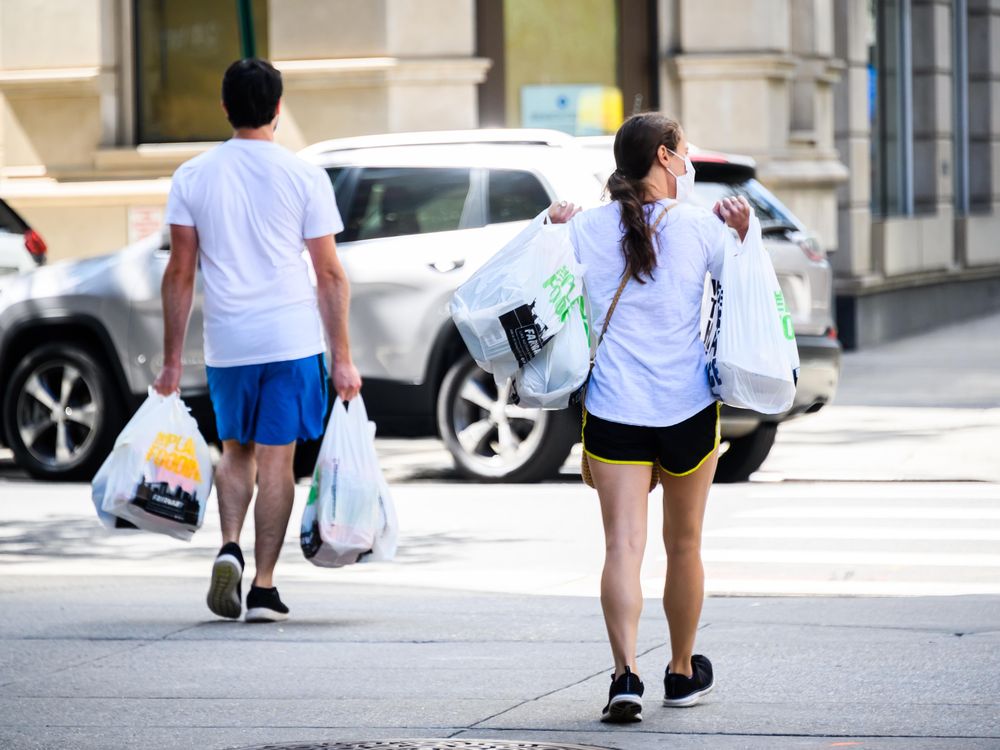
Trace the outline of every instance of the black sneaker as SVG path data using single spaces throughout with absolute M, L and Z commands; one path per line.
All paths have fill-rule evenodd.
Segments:
M 671 673 L 668 665 L 664 680 L 665 692 L 664 705 L 674 707 L 686 707 L 695 705 L 703 696 L 708 694 L 714 688 L 714 677 L 711 663 L 707 657 L 700 655 L 693 655 L 692 660 L 693 674 L 691 678 L 679 674 Z
M 642 720 L 642 697 L 644 690 L 644 686 L 640 679 L 626 666 L 624 673 L 616 679 L 612 676 L 612 683 L 609 693 L 609 700 L 602 712 L 601 722 L 620 723 L 637 722 Z
M 240 617 L 242 606 L 241 580 L 244 568 L 244 559 L 238 544 L 230 542 L 221 548 L 214 562 L 210 586 L 207 596 L 207 605 L 212 612 L 221 617 L 236 619 Z
M 245 617 L 246 622 L 274 622 L 286 620 L 288 616 L 289 610 L 281 601 L 276 588 L 262 588 L 252 585 L 247 597 L 247 609 Z

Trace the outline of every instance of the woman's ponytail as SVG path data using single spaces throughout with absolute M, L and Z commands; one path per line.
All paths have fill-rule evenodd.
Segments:
M 619 129 L 615 137 L 614 152 L 617 167 L 607 181 L 606 190 L 610 198 L 619 203 L 622 234 L 621 244 L 626 263 L 625 273 L 633 277 L 640 283 L 645 283 L 645 278 L 652 278 L 657 261 L 652 232 L 646 207 L 643 181 L 650 169 L 661 145 L 672 151 L 676 151 L 682 130 L 677 122 L 658 113 L 644 113 L 630 117 Z
M 607 191 L 611 199 L 619 203 L 622 234 L 621 243 L 626 262 L 625 273 L 632 276 L 640 283 L 645 283 L 645 277 L 651 278 L 656 264 L 656 256 L 652 243 L 651 228 L 648 223 L 642 197 L 640 180 L 632 180 L 617 169 L 607 181 Z

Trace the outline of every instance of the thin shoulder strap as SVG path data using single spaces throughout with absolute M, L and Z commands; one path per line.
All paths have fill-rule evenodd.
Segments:
M 631 276 L 626 267 L 626 272 L 621 282 L 609 308 L 597 345 L 600 346 L 606 333 L 612 316 L 624 290 Z M 655 233 L 660 223 L 670 209 L 677 205 L 675 202 L 664 208 L 657 218 L 652 227 L 651 234 Z

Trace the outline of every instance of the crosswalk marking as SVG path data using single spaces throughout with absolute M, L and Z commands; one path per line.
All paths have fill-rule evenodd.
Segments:
M 781 484 L 752 483 L 729 491 L 714 488 L 704 531 L 703 555 L 706 571 L 706 590 L 713 594 L 901 596 L 917 596 L 1000 593 L 1000 485 L 981 483 Z M 666 560 L 660 548 L 657 566 Z
M 814 550 L 806 549 L 758 550 L 740 549 L 723 549 L 705 548 L 702 553 L 703 561 L 707 563 L 827 564 L 838 565 L 875 565 L 937 567 L 965 567 L 1000 568 L 1000 554 L 980 553 L 914 553 L 910 552 Z M 660 556 L 661 561 L 667 558 Z
M 706 580 L 706 592 L 711 595 L 832 596 L 935 596 L 990 595 L 1000 594 L 1000 583 L 973 583 L 946 581 L 913 582 L 886 580 L 826 580 L 804 579 L 800 580 L 736 578 L 717 578 L 710 576 Z M 645 591 L 656 592 L 657 581 L 644 582 Z
M 722 539 L 790 539 L 835 540 L 926 541 L 1000 541 L 1000 529 L 931 527 L 874 527 L 857 524 L 849 526 L 744 526 L 706 530 L 704 537 Z
M 881 506 L 852 507 L 848 506 L 813 506 L 797 504 L 756 509 L 737 513 L 737 518 L 761 519 L 817 520 L 822 519 L 836 520 L 845 519 L 886 520 L 971 520 L 980 521 L 1000 520 L 1000 508 L 961 508 L 943 507 Z

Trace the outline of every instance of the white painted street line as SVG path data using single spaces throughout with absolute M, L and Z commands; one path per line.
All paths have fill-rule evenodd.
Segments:
M 919 507 L 909 506 L 877 506 L 855 507 L 839 505 L 830 506 L 782 505 L 738 512 L 733 516 L 739 518 L 766 519 L 826 519 L 909 520 L 1000 520 L 1000 507 L 994 508 Z
M 881 527 L 875 528 L 859 524 L 848 526 L 750 526 L 705 530 L 705 538 L 728 539 L 780 539 L 825 540 L 932 541 L 1000 541 L 1000 529 L 917 527 Z
M 757 564 L 761 563 L 798 564 L 867 565 L 942 567 L 977 567 L 1000 568 L 1000 554 L 978 553 L 916 553 L 869 551 L 806 550 L 802 549 L 783 550 L 716 549 L 707 546 L 701 554 L 705 563 L 738 563 Z M 658 559 L 663 562 L 666 557 L 661 555 Z
M 843 581 L 812 580 L 736 579 L 713 578 L 709 576 L 706 580 L 706 595 L 740 595 L 804 596 L 809 595 L 834 596 L 929 596 L 990 595 L 1000 594 L 1000 583 L 969 583 L 944 581 L 922 582 L 866 581 L 851 580 Z M 643 582 L 644 586 L 654 587 L 655 581 Z

